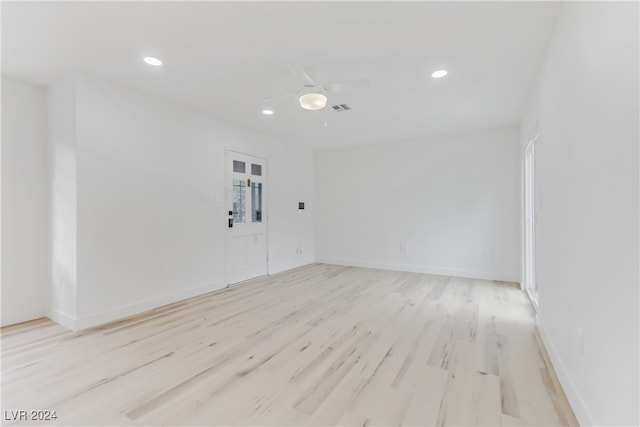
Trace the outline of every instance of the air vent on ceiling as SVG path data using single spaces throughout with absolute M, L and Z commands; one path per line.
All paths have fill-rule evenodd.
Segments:
M 338 104 L 340 105 L 335 105 L 331 107 L 333 110 L 338 112 L 347 111 L 351 109 L 351 108 L 349 105 L 345 104 Z

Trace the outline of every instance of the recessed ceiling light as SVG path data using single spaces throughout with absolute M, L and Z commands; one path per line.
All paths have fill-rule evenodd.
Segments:
M 158 66 L 162 65 L 162 61 L 157 58 L 153 57 L 145 57 L 144 60 L 144 62 L 150 65 L 154 66 Z
M 448 74 L 447 70 L 438 70 L 434 72 L 433 71 L 432 76 L 434 78 L 441 78 L 447 75 Z
M 274 111 L 272 109 L 266 108 L 262 110 L 262 114 L 267 115 L 273 115 L 274 113 Z

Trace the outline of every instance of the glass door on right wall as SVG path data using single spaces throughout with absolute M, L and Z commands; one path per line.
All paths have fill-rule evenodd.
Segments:
M 528 142 L 525 148 L 524 163 L 524 209 L 525 233 L 524 258 L 525 288 L 535 308 L 537 309 L 538 303 L 538 293 L 536 281 L 535 266 L 536 209 L 535 184 L 535 145 L 538 138 L 536 133 Z

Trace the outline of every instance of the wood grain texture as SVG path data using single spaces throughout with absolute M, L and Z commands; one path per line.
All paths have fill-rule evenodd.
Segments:
M 573 416 L 535 336 L 535 321 L 522 291 L 506 283 L 319 264 L 315 264 L 167 306 L 75 334 L 48 320 L 39 320 L 2 329 L 2 411 L 26 409 L 57 410 L 56 425 L 270 425 L 277 426 L 320 425 L 575 425 Z M 4 420 L 3 425 L 46 425 L 41 422 Z

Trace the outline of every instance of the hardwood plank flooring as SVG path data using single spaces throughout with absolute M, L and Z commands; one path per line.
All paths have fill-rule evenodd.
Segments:
M 55 410 L 58 418 L 54 422 L 3 420 L 3 425 L 300 425 L 565 425 L 574 424 L 545 360 L 535 336 L 534 316 L 522 292 L 513 284 L 320 264 L 315 264 L 218 292 L 204 295 L 75 334 L 46 319 L 1 329 L 2 414 L 31 409 Z

